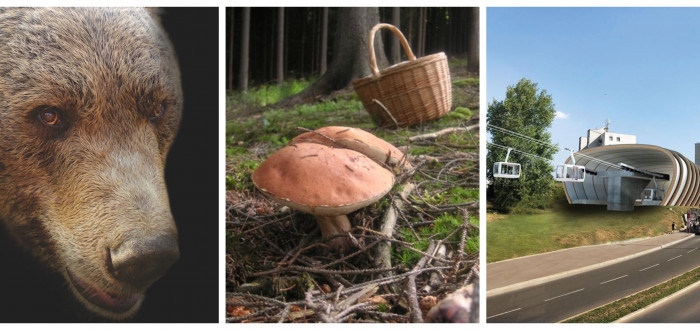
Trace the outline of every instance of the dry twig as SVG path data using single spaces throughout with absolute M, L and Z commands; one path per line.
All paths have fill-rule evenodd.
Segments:
M 414 136 L 409 138 L 409 142 L 414 142 L 422 140 L 432 140 L 436 139 L 441 136 L 448 135 L 453 133 L 468 132 L 474 129 L 479 127 L 479 124 L 465 127 L 458 127 L 446 128 L 436 132 Z
M 384 215 L 383 221 L 380 233 L 385 237 L 390 238 L 393 236 L 397 218 L 397 210 L 403 206 L 403 202 L 414 189 L 415 185 L 409 183 L 404 185 L 402 190 L 397 195 L 393 197 L 391 204 L 387 209 Z M 391 268 L 391 245 L 390 241 L 386 240 L 377 245 L 377 257 L 378 259 L 377 266 L 383 268 Z M 387 276 L 391 276 L 391 273 L 386 273 Z

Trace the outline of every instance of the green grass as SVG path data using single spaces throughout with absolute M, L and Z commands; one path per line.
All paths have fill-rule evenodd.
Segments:
M 302 79 L 300 80 L 287 80 L 281 85 L 272 84 L 268 85 L 261 85 L 251 88 L 245 93 L 237 92 L 229 95 L 229 102 L 238 103 L 263 107 L 273 104 L 291 95 L 297 94 L 309 86 L 313 82 Z
M 427 227 L 423 227 L 414 232 L 407 228 L 399 228 L 399 236 L 403 238 L 406 242 L 411 243 L 412 247 L 421 251 L 425 251 L 431 240 L 442 240 L 447 238 L 447 235 L 456 230 L 464 221 L 462 216 L 458 214 L 450 214 L 446 213 L 437 217 L 432 225 Z M 414 265 L 422 256 L 422 255 L 411 250 L 402 248 L 394 245 L 393 250 L 394 258 L 407 267 Z M 479 237 L 478 233 L 471 233 L 466 242 L 465 247 L 465 253 L 474 253 L 479 251 Z M 475 226 L 479 226 L 479 218 L 475 216 L 469 216 L 469 222 Z M 458 237 L 452 236 L 446 241 L 455 241 Z M 476 191 L 477 198 L 478 200 L 478 191 Z M 413 219 L 417 222 L 420 219 Z
M 592 310 L 569 319 L 565 320 L 564 323 L 607 323 L 615 321 L 629 314 L 634 312 L 675 293 L 684 288 L 700 280 L 700 266 L 682 275 L 676 277 L 670 280 L 638 293 Z
M 457 119 L 467 120 L 472 117 L 473 114 L 471 110 L 467 108 L 463 107 L 457 107 L 447 114 L 446 113 L 446 117 L 450 118 Z
M 314 129 L 335 124 L 341 122 L 345 125 L 366 128 L 371 127 L 371 122 L 360 101 L 343 99 L 339 99 L 311 104 L 305 104 L 286 109 L 270 108 L 257 115 L 227 121 L 226 134 L 232 144 L 249 144 L 253 142 L 264 142 L 280 147 L 286 145 L 289 140 L 302 132 L 298 127 Z
M 399 230 L 399 236 L 418 250 L 425 251 L 431 240 L 442 240 L 453 241 L 457 238 L 453 236 L 448 238 L 447 235 L 451 233 L 464 223 L 463 215 L 458 213 L 444 213 L 436 218 L 432 225 L 420 228 L 413 231 L 408 228 L 403 228 Z M 466 189 L 462 187 L 453 187 L 436 193 L 424 192 L 423 200 L 433 205 L 457 204 L 475 201 L 479 201 L 479 190 L 475 189 Z M 423 256 L 413 251 L 396 246 L 394 248 L 394 257 L 407 267 L 414 264 Z M 479 233 L 471 233 L 465 245 L 465 252 L 472 253 L 479 251 Z M 479 217 L 470 215 L 468 221 L 475 226 L 479 227 Z M 438 190 L 443 187 L 439 183 L 431 188 Z M 422 220 L 416 217 L 413 222 L 419 222 Z
M 653 237 L 670 231 L 672 220 L 678 225 L 685 209 L 680 207 L 637 207 L 631 212 L 619 212 L 607 211 L 606 206 L 582 205 L 558 205 L 550 209 L 536 211 L 532 214 L 512 214 L 506 215 L 490 214 L 487 224 L 487 262 L 492 262 L 545 252 L 580 246 L 606 243 L 644 237 Z
M 474 78 L 467 78 L 459 80 L 454 81 L 453 84 L 454 85 L 459 87 L 468 86 L 479 86 L 479 84 L 480 82 L 478 77 Z
M 260 165 L 261 161 L 253 159 L 243 159 L 240 161 L 235 163 L 235 167 L 229 171 L 227 171 L 226 178 L 226 190 L 235 190 L 252 189 L 252 181 L 250 177 L 255 169 Z

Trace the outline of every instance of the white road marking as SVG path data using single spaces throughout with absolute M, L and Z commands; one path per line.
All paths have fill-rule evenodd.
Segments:
M 544 300 L 544 302 L 545 302 L 559 298 L 575 293 L 585 290 L 583 288 L 581 289 L 564 294 Z
M 614 279 L 613 279 L 600 283 L 601 285 L 604 284 L 620 279 L 628 276 L 629 275 L 626 275 L 618 277 Z
M 688 252 L 687 253 L 687 254 L 692 252 L 698 249 L 696 248 L 693 249 Z
M 667 260 L 668 261 L 670 261 L 678 258 L 682 256 L 683 255 L 679 255 L 675 257 Z
M 505 312 L 487 317 L 487 319 L 489 319 L 495 317 L 501 316 L 506 314 L 520 310 L 522 308 L 518 308 L 516 309 L 515 309 Z
M 655 264 L 655 265 L 650 266 L 643 269 L 639 270 L 640 272 L 654 267 L 659 266 L 659 264 Z

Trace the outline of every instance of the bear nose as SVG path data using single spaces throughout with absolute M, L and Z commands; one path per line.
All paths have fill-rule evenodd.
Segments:
M 119 280 L 123 281 L 140 288 L 145 288 L 165 274 L 171 265 L 179 259 L 180 254 L 176 240 L 173 236 L 163 235 L 164 236 L 132 238 L 125 240 L 121 244 L 114 248 L 109 250 L 107 257 L 107 265 L 114 277 Z

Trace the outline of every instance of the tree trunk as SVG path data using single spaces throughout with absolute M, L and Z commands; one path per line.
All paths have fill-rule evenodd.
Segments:
M 413 8 L 409 8 L 407 9 L 408 13 L 408 29 L 406 34 L 405 35 L 409 43 L 413 47 L 415 47 L 414 38 L 414 16 L 415 18 L 414 10 Z
M 304 71 L 305 57 L 307 47 L 306 44 L 306 32 L 307 22 L 306 17 L 304 17 L 300 24 L 300 28 L 301 34 L 301 41 L 299 61 L 298 60 L 299 66 L 298 73 L 303 73 Z
M 285 27 L 284 48 L 284 60 L 283 71 L 285 72 L 289 72 L 289 63 L 290 35 L 290 25 L 289 20 L 285 20 Z
M 319 45 L 319 36 L 321 33 L 321 29 L 319 17 L 319 9 L 314 8 L 313 12 L 312 27 L 312 39 L 310 48 L 311 50 L 311 68 L 309 71 L 310 74 L 314 74 L 319 68 L 319 52 L 320 54 Z
M 377 7 L 369 8 L 339 8 L 337 14 L 338 19 L 334 43 L 332 60 L 325 74 L 314 84 L 298 94 L 291 96 L 280 102 L 282 106 L 287 106 L 316 100 L 322 96 L 347 87 L 352 80 L 370 75 L 371 71 L 369 66 L 368 43 L 369 32 L 373 26 L 379 23 L 379 12 Z M 384 67 L 388 63 L 381 38 L 381 33 L 377 33 L 374 44 L 378 67 Z
M 239 80 L 238 89 L 242 92 L 247 92 L 248 86 L 248 75 L 249 53 L 250 20 L 250 8 L 248 7 L 243 8 L 242 29 L 241 45 L 240 68 L 239 72 L 240 76 Z
M 278 18 L 277 41 L 277 51 L 276 56 L 277 68 L 277 81 L 278 85 L 282 85 L 284 81 L 284 48 L 284 7 L 280 7 L 278 10 Z
M 230 37 L 229 58 L 229 63 L 228 82 L 227 86 L 229 90 L 233 90 L 233 65 L 234 65 L 233 61 L 234 55 L 233 57 L 234 47 L 234 35 L 235 17 L 235 13 L 234 8 L 230 8 L 230 14 L 231 19 L 230 22 L 231 26 L 230 27 L 230 34 L 229 32 Z
M 416 57 L 421 57 L 425 56 L 426 28 L 427 12 L 426 8 L 421 7 L 419 10 L 418 44 Z
M 391 54 L 390 58 L 392 63 L 399 63 L 401 60 L 400 54 L 401 54 L 400 46 L 398 38 L 394 37 L 391 44 Z M 392 7 L 392 25 L 396 26 L 400 31 L 400 7 Z
M 470 27 L 469 33 L 468 50 L 468 58 L 467 71 L 479 73 L 479 7 L 474 7 L 476 8 L 471 8 Z
M 328 7 L 323 7 L 322 20 L 322 31 L 321 50 L 321 54 L 320 75 L 324 75 L 327 69 L 327 53 L 328 31 Z

